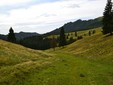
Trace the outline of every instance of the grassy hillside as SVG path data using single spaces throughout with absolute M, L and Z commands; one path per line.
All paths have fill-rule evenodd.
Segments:
M 113 85 L 113 45 L 112 40 L 113 42 L 113 36 L 110 36 L 102 35 L 101 30 L 99 27 L 97 30 L 96 28 L 96 33 L 90 36 L 83 36 L 83 39 L 78 40 L 75 42 L 63 48 L 57 48 L 54 52 L 53 49 L 50 49 L 45 52 L 32 50 L 21 46 L 2 41 L 0 41 L 0 63 L 1 61 L 0 65 L 0 85 Z M 85 33 L 88 33 L 89 29 L 84 31 L 80 31 L 79 34 L 81 35 Z
M 100 28 L 96 29 L 96 31 L 97 33 L 91 36 L 87 36 L 82 39 L 75 42 L 70 45 L 69 45 L 65 48 L 63 50 L 70 53 L 77 55 L 82 56 L 96 60 L 98 59 L 100 60 L 107 61 L 112 63 L 113 57 L 112 58 L 113 54 L 113 41 L 112 43 L 113 39 L 113 36 L 105 35 L 104 36 L 101 32 L 101 29 Z M 86 32 L 85 30 L 84 32 Z
M 52 57 L 52 55 L 45 53 L 41 51 L 37 51 L 29 49 L 19 45 L 14 44 L 4 41 L 0 40 L 0 85 L 24 85 L 22 84 L 27 77 L 28 79 L 29 74 L 31 74 L 35 72 L 39 72 L 42 69 L 48 66 L 49 66 L 50 63 L 52 63 L 52 61 L 55 61 L 54 57 Z
M 96 34 L 95 34 L 91 36 L 85 36 L 83 39 L 79 40 L 78 40 L 70 45 L 67 46 L 63 48 L 57 48 L 55 52 L 52 53 L 54 53 L 58 56 L 59 56 L 61 60 L 57 63 L 52 71 L 49 69 L 52 72 L 54 72 L 54 69 L 57 76 L 51 75 L 54 78 L 50 81 L 58 83 L 55 85 L 113 85 L 113 45 L 112 40 L 113 42 L 113 36 L 102 35 L 101 30 L 99 27 L 97 30 L 96 28 Z M 80 34 L 83 33 L 88 33 L 86 32 L 90 30 L 87 30 L 83 32 L 80 32 Z M 47 50 L 50 52 L 52 52 L 52 50 Z M 49 85 L 53 85 L 51 84 L 46 84 Z M 59 70 L 60 68 L 60 72 Z M 58 80 L 55 80 L 56 79 Z

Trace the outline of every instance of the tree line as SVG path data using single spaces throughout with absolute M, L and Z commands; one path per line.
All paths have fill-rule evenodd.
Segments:
M 44 50 L 52 48 L 55 50 L 56 47 L 66 47 L 64 46 L 72 43 L 83 38 L 83 36 L 89 35 L 90 36 L 95 33 L 95 30 L 91 30 L 93 31 L 90 30 L 87 34 L 82 35 L 78 35 L 78 32 L 76 31 L 72 33 L 65 33 L 65 31 L 64 27 L 61 27 L 60 30 L 60 34 L 58 35 L 52 35 L 52 37 L 51 38 L 47 37 L 42 36 L 44 35 L 36 36 L 28 37 L 20 40 L 19 42 L 17 39 L 16 39 L 14 31 L 12 27 L 9 29 L 9 31 L 8 35 L 7 40 L 11 42 L 20 44 L 26 47 L 32 48 L 33 49 Z

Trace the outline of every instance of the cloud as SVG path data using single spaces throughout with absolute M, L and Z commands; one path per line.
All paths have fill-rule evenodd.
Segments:
M 67 8 L 79 8 L 81 7 L 77 4 L 71 4 L 67 5 Z
M 20 4 L 30 2 L 32 0 L 0 0 L 0 6 L 7 6 Z
M 54 2 L 51 2 L 49 1 L 45 3 L 38 3 L 32 4 L 34 0 L 1 0 L 0 6 L 6 6 L 6 5 L 11 7 L 10 9 L 4 10 L 8 13 L 2 12 L 4 13 L 0 14 L 0 26 L 1 30 L 5 30 L 1 32 L 6 33 L 6 27 L 7 29 L 8 30 L 10 26 L 14 26 L 13 27 L 16 32 L 23 31 L 35 31 L 40 33 L 44 33 L 56 28 L 60 27 L 60 26 L 69 21 L 71 21 L 79 19 L 85 19 L 94 18 L 102 15 L 106 2 L 105 0 L 97 0 L 93 1 L 85 0 L 58 0 Z M 17 5 L 20 7 L 18 8 L 12 7 L 12 5 Z M 21 4 L 26 4 L 26 5 L 21 7 Z M 6 2 L 7 1 L 9 2 Z

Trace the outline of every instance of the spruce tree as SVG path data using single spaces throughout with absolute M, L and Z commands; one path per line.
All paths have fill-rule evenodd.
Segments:
M 60 46 L 65 46 L 66 44 L 65 32 L 63 27 L 61 27 L 60 34 L 59 46 L 62 47 Z
M 91 35 L 91 31 L 90 30 L 88 34 L 89 34 L 90 37 Z
M 103 31 L 103 34 L 107 34 L 108 33 L 112 34 L 112 28 L 113 30 L 112 26 L 113 24 L 111 24 L 112 22 L 111 18 L 112 20 L 112 4 L 111 0 L 107 0 L 107 2 L 104 13 L 103 14 L 103 29 L 102 27 Z
M 75 32 L 75 37 L 77 37 L 77 32 Z
M 111 24 L 110 22 L 111 26 L 111 30 L 113 33 L 113 11 L 112 9 L 111 16 Z M 111 34 L 112 34 L 112 33 L 111 32 Z
M 57 42 L 54 36 L 53 37 L 51 41 L 51 46 L 55 52 L 55 47 L 57 47 Z
M 92 34 L 95 34 L 96 32 L 96 30 L 94 30 L 93 29 Z
M 10 27 L 8 37 L 8 41 L 12 42 L 16 42 L 15 34 L 14 33 L 14 29 L 13 31 L 12 27 Z

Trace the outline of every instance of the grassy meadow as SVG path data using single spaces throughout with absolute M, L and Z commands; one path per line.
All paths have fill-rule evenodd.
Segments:
M 113 45 L 112 40 L 113 42 L 113 36 L 102 35 L 101 30 L 101 28 L 96 28 L 96 33 L 90 36 L 83 36 L 83 39 L 78 40 L 71 44 L 66 46 L 63 48 L 58 48 L 54 51 L 51 49 L 44 51 L 35 50 L 29 49 L 19 45 L 14 44 L 4 41 L 0 40 L 0 85 L 113 85 Z M 87 34 L 89 30 L 84 30 L 86 31 L 82 31 L 78 32 L 78 35 L 82 35 Z
M 19 45 L 14 44 L 4 41 L 0 40 L 0 85 L 23 85 L 24 79 L 28 78 L 28 75 L 33 73 L 36 72 L 40 71 L 43 68 L 45 68 L 54 61 L 55 61 L 55 58 L 51 55 L 47 53 L 41 51 L 37 51 L 30 49 L 24 47 Z

